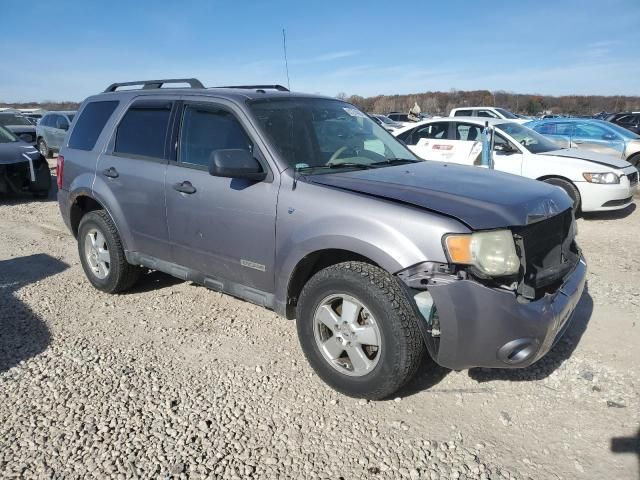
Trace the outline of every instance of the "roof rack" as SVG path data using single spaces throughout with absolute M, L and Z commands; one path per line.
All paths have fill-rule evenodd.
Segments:
M 194 78 L 185 78 L 181 79 L 172 79 L 150 80 L 128 82 L 114 83 L 108 86 L 103 93 L 114 92 L 120 87 L 141 85 L 143 89 L 160 89 L 164 84 L 177 83 L 184 83 L 189 84 L 189 88 L 204 89 L 204 85 L 198 80 Z
M 213 87 L 216 88 L 241 89 L 262 90 L 267 90 L 265 89 L 289 92 L 289 89 L 279 84 L 274 85 L 245 85 L 225 86 Z

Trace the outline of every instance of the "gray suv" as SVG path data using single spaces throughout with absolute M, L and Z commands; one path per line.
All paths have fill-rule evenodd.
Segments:
M 36 127 L 36 139 L 37 146 L 41 154 L 46 158 L 50 158 L 54 152 L 58 152 L 63 143 L 66 134 L 69 129 L 76 112 L 74 111 L 57 111 L 46 113 L 38 123 Z
M 142 269 L 159 270 L 268 308 L 289 319 L 296 318 L 299 339 L 308 361 L 323 380 L 346 395 L 376 399 L 390 396 L 415 374 L 426 352 L 439 364 L 452 369 L 475 367 L 526 367 L 541 358 L 564 332 L 584 289 L 586 265 L 574 240 L 576 230 L 569 197 L 557 187 L 503 173 L 445 163 L 422 161 L 355 106 L 336 99 L 293 93 L 280 86 L 204 87 L 196 79 L 114 83 L 104 93 L 85 99 L 60 151 L 57 173 L 59 210 L 77 240 L 81 263 L 90 282 L 101 291 L 118 294 L 134 285 Z M 188 88 L 166 87 L 184 81 Z M 119 89 L 141 84 L 142 89 Z

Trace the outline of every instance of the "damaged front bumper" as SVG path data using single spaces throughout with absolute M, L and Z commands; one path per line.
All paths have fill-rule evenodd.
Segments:
M 421 329 L 431 355 L 438 364 L 451 369 L 459 370 L 475 367 L 504 368 L 522 368 L 530 365 L 545 355 L 566 330 L 584 290 L 587 270 L 585 260 L 581 256 L 572 271 L 565 276 L 563 284 L 555 291 L 537 300 L 526 300 L 512 291 L 488 287 L 472 279 L 456 279 L 432 282 L 423 290 L 409 289 L 414 298 L 414 304 L 422 322 Z

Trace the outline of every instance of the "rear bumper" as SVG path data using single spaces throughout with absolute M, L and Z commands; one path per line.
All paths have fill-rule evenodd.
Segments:
M 70 193 L 62 189 L 58 189 L 57 196 L 58 204 L 60 212 L 65 224 L 69 230 L 73 233 L 71 225 L 70 215 L 71 207 Z
M 436 362 L 445 367 L 458 370 L 474 367 L 505 368 L 522 368 L 530 365 L 545 355 L 566 330 L 584 289 L 587 269 L 584 259 L 580 259 L 561 287 L 555 292 L 535 301 L 526 302 L 519 300 L 513 292 L 489 288 L 471 280 L 460 280 L 445 284 L 429 286 L 429 292 L 437 309 L 440 323 L 439 345 L 435 357 Z

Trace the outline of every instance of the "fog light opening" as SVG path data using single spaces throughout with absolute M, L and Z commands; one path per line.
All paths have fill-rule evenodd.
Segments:
M 518 339 L 505 344 L 498 352 L 498 356 L 500 360 L 508 364 L 513 365 L 521 364 L 531 359 L 531 357 L 536 353 L 536 342 L 531 339 Z

